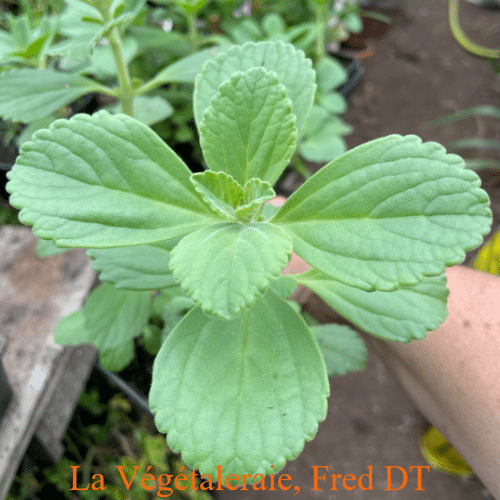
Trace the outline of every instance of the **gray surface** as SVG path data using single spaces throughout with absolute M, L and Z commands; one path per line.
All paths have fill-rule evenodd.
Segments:
M 84 252 L 78 250 L 41 260 L 35 254 L 35 238 L 29 228 L 4 226 L 0 231 L 0 329 L 8 339 L 5 353 L 2 361 L 12 389 L 13 397 L 0 424 L 0 499 L 4 498 L 17 468 L 53 397 L 59 390 L 59 382 L 64 376 L 68 364 L 73 360 L 74 348 L 65 349 L 53 342 L 52 332 L 60 318 L 78 308 L 86 296 L 95 278 L 95 274 L 89 266 L 89 261 Z M 59 401 L 59 415 L 71 414 L 79 392 L 74 392 Z M 63 429 L 50 429 L 50 419 L 45 421 L 45 443 L 50 444 L 52 436 L 56 439 Z M 52 451 L 57 455 L 62 451 L 56 445 Z M 91 358 L 80 358 L 90 365 Z

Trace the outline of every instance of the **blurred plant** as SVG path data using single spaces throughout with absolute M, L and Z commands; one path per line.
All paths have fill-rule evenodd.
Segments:
M 459 19 L 459 0 L 449 0 L 448 5 L 449 24 L 453 35 L 457 42 L 466 50 L 477 56 L 489 59 L 500 59 L 500 49 L 489 49 L 478 44 L 469 39 L 461 27 Z
M 145 484 L 150 490 L 145 489 L 141 481 L 144 476 L 148 474 L 156 480 L 163 474 L 169 474 L 175 477 L 180 473 L 188 475 L 192 472 L 166 445 L 163 435 L 154 434 L 152 421 L 143 415 L 140 419 L 133 418 L 130 403 L 118 393 L 106 402 L 97 388 L 93 388 L 83 392 L 71 423 L 63 440 L 67 450 L 62 460 L 56 464 L 45 468 L 41 473 L 25 472 L 17 475 L 6 500 L 36 500 L 50 497 L 54 498 L 55 493 L 66 499 L 100 500 L 104 497 L 119 500 L 146 500 L 160 497 L 158 481 L 148 480 Z M 205 491 L 192 489 L 189 482 L 182 491 L 178 490 L 172 481 L 170 485 L 172 491 L 169 497 L 175 500 L 209 500 L 213 497 Z M 95 473 L 103 476 L 106 488 L 105 495 L 103 491 L 84 490 L 84 486 L 90 483 Z M 69 489 L 73 486 L 73 467 L 78 467 L 78 491 Z M 134 473 L 134 476 L 128 488 L 117 467 L 121 467 L 128 482 Z M 199 477 L 195 477 L 196 488 L 200 485 Z M 160 496 L 166 496 L 167 492 L 163 489 Z
M 114 2 L 99 0 L 65 0 L 66 8 L 56 17 L 43 17 L 34 28 L 28 15 L 8 16 L 7 30 L 0 31 L 0 84 L 2 88 L 0 99 L 0 117 L 11 121 L 10 136 L 15 135 L 19 146 L 26 142 L 36 130 L 46 127 L 55 119 L 68 116 L 68 105 L 83 96 L 96 93 L 117 99 L 120 105 L 108 108 L 114 112 L 123 111 L 148 125 L 159 123 L 172 115 L 174 108 L 158 89 L 165 84 L 191 84 L 205 61 L 217 53 L 217 49 L 209 49 L 189 55 L 189 45 L 179 34 L 167 32 L 160 28 L 134 23 L 143 21 L 150 11 L 146 7 L 145 0 L 125 0 Z M 171 53 L 170 60 L 186 56 L 162 69 L 150 65 L 151 58 L 142 60 L 136 58 L 151 51 L 162 52 L 161 61 L 166 60 L 164 54 Z M 182 92 L 183 106 L 190 108 L 193 88 Z M 19 134 L 18 122 L 30 124 Z M 186 134 L 179 133 L 175 136 L 180 140 L 185 139 Z M 135 59 L 135 65 L 130 64 Z
M 425 128 L 430 129 L 473 117 L 486 117 L 500 120 L 500 108 L 490 105 L 479 105 L 443 116 L 425 124 Z M 500 150 L 500 141 L 486 138 L 477 137 L 473 138 L 464 138 L 445 144 L 446 149 L 485 149 Z M 468 168 L 477 169 L 498 169 L 500 166 L 500 161 L 493 158 L 479 159 L 465 159 L 465 163 Z

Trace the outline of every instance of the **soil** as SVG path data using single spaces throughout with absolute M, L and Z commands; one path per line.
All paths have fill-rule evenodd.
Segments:
M 500 82 L 487 61 L 464 51 L 453 38 L 447 23 L 447 0 L 411 0 L 401 9 L 389 13 L 393 18 L 393 24 L 382 38 L 368 41 L 369 50 L 360 53 L 367 73 L 351 95 L 344 119 L 355 129 L 346 139 L 350 148 L 390 133 L 413 134 L 444 144 L 457 139 L 472 137 L 500 139 L 500 121 L 489 118 L 475 118 L 430 130 L 425 129 L 425 123 L 449 113 L 477 105 L 500 105 Z M 371 348 L 366 371 L 331 379 L 331 392 L 327 417 L 314 440 L 306 444 L 304 451 L 281 472 L 292 476 L 292 484 L 300 486 L 300 493 L 294 498 L 348 500 L 361 497 L 373 500 L 457 500 L 481 500 L 493 498 L 478 479 L 464 480 L 435 471 L 423 471 L 422 481 L 423 491 L 417 489 L 416 469 L 409 475 L 407 487 L 394 491 L 386 491 L 386 466 L 399 466 L 409 472 L 411 466 L 427 466 L 420 453 L 418 438 L 426 423 L 414 405 Z M 472 40 L 492 48 L 500 47 L 500 11 L 484 10 L 461 1 L 461 20 L 464 31 Z M 327 466 L 318 474 L 353 474 L 357 477 L 368 472 L 368 465 L 373 465 L 373 490 L 366 492 L 360 489 L 331 491 L 325 482 L 322 491 L 313 491 L 313 466 Z M 290 499 L 296 491 L 218 491 L 218 498 L 222 500 Z M 491 171 L 481 175 L 492 200 L 492 206 L 498 226 L 500 210 L 500 173 Z M 455 151 L 468 158 L 499 158 L 499 153 L 492 150 L 480 154 L 476 151 Z M 394 481 L 401 485 L 402 475 L 396 476 L 395 468 Z

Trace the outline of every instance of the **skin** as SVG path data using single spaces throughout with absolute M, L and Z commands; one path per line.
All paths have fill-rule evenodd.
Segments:
M 500 293 L 500 277 L 460 266 L 447 268 L 446 274 L 450 291 L 448 302 L 449 315 L 437 330 L 428 333 L 427 338 L 404 344 L 373 340 L 379 354 L 405 388 L 419 409 L 426 417 L 454 446 L 497 500 L 500 500 Z M 303 272 L 311 266 L 294 254 L 289 264 L 282 272 L 286 274 Z M 279 206 L 285 199 L 281 197 L 270 201 Z

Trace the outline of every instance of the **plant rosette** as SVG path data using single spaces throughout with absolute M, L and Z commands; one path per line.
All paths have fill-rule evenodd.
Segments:
M 464 168 L 463 160 L 435 143 L 422 143 L 418 137 L 393 135 L 366 143 L 336 158 L 311 177 L 278 208 L 265 205 L 275 194 L 272 187 L 290 160 L 301 136 L 315 96 L 315 76 L 310 60 L 291 46 L 276 41 L 233 47 L 205 64 L 195 83 L 194 113 L 208 170 L 193 175 L 179 157 L 147 126 L 126 115 L 111 115 L 104 111 L 54 122 L 48 130 L 38 131 L 22 148 L 7 187 L 22 222 L 33 226 L 34 234 L 59 246 L 88 248 L 103 281 L 111 281 L 122 295 L 105 317 L 93 318 L 87 300 L 80 330 L 87 331 L 89 341 L 109 350 L 138 336 L 142 328 L 112 329 L 118 320 L 123 324 L 140 315 L 144 322 L 154 294 L 146 290 L 163 289 L 172 278 L 195 304 L 166 336 L 155 360 L 149 401 L 159 430 L 167 434 L 168 443 L 192 468 L 216 478 L 219 466 L 223 477 L 275 473 L 314 436 L 327 411 L 328 377 L 358 368 L 353 358 L 365 348 L 352 330 L 332 324 L 318 329 L 309 327 L 286 298 L 299 283 L 313 290 L 337 311 L 365 331 L 380 338 L 402 342 L 422 338 L 445 319 L 447 294 L 444 268 L 462 262 L 466 251 L 479 246 L 492 221 L 488 198 L 474 172 Z M 312 267 L 303 274 L 279 277 L 294 251 Z M 74 342 L 68 332 L 65 341 Z

